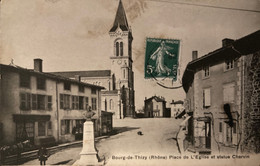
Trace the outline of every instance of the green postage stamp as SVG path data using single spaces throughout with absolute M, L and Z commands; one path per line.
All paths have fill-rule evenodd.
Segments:
M 173 79 L 173 81 L 177 81 L 178 62 L 179 56 L 180 40 L 170 39 L 146 38 L 146 42 L 145 63 L 145 78 L 164 78 L 168 77 Z

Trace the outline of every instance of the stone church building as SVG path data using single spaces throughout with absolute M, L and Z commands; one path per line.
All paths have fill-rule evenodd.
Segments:
M 101 102 L 102 100 L 101 108 L 102 110 L 114 113 L 113 117 L 117 119 L 121 119 L 127 117 L 135 117 L 135 104 L 134 97 L 135 93 L 134 88 L 134 73 L 132 67 L 133 62 L 132 57 L 132 42 L 133 40 L 131 28 L 128 24 L 126 14 L 122 4 L 121 0 L 120 0 L 119 4 L 113 25 L 109 32 L 110 37 L 110 41 L 108 43 L 111 47 L 110 57 L 111 69 L 109 70 L 74 71 L 62 72 L 53 72 L 51 73 L 87 83 L 102 86 L 105 88 L 101 93 Z

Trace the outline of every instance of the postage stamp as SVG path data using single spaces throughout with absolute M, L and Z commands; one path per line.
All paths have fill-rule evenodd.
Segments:
M 145 78 L 172 78 L 175 82 L 177 79 L 178 62 L 179 56 L 180 40 L 172 39 L 165 39 L 151 38 L 147 38 L 146 41 L 145 63 Z

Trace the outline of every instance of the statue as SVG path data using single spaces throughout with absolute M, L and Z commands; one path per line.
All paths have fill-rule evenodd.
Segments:
M 170 53 L 169 50 L 173 49 L 172 47 L 166 46 L 165 42 L 163 41 L 162 41 L 160 46 L 157 49 L 150 57 L 150 59 L 155 60 L 156 60 L 156 67 L 155 71 L 159 77 L 160 76 L 163 74 L 166 74 L 167 72 L 167 75 L 170 75 L 171 69 L 168 68 L 164 63 L 164 57 L 166 54 L 173 57 L 176 55 Z
M 98 161 L 98 154 L 95 147 L 95 142 L 94 129 L 94 125 L 92 119 L 92 118 L 95 114 L 92 110 L 90 106 L 88 106 L 88 107 L 84 113 L 83 114 L 86 120 L 86 122 L 84 122 L 83 133 L 83 145 L 82 150 L 80 153 L 80 159 L 76 161 L 73 165 L 77 166 L 84 165 L 103 165 L 104 163 Z
M 86 121 L 91 121 L 92 117 L 96 114 L 92 111 L 91 106 L 88 106 L 87 110 L 83 113 L 84 118 L 85 116 Z

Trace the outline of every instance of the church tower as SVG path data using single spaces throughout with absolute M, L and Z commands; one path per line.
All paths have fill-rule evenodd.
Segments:
M 132 68 L 133 61 L 132 58 L 132 42 L 133 40 L 131 28 L 128 24 L 126 15 L 121 0 L 120 0 L 113 25 L 109 32 L 110 37 L 111 51 L 110 62 L 111 60 L 111 71 L 114 75 L 116 82 L 116 89 L 119 90 L 121 95 L 122 111 L 124 117 L 135 117 L 135 112 L 134 89 L 134 74 Z

